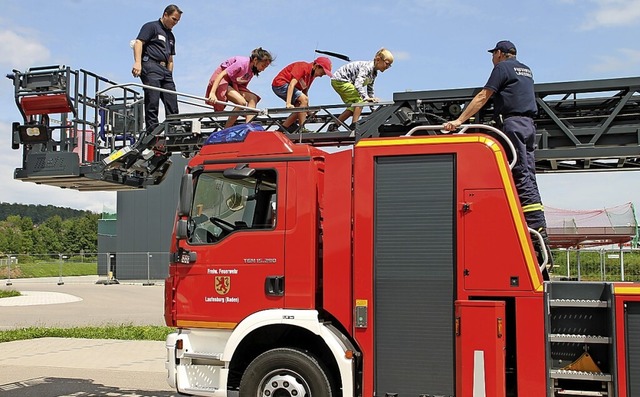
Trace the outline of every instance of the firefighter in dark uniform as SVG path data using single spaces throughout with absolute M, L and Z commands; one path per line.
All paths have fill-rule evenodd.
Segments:
M 132 73 L 134 77 L 140 77 L 143 84 L 168 90 L 176 91 L 173 75 L 173 57 L 175 53 L 175 38 L 171 29 L 179 22 L 182 12 L 177 6 L 172 4 L 166 7 L 162 16 L 159 20 L 146 23 L 142 27 L 136 39 L 133 44 L 134 62 Z M 146 132 L 152 132 L 158 124 L 159 101 L 162 100 L 167 115 L 178 113 L 177 95 L 150 89 L 144 89 L 144 107 Z
M 535 97 L 533 76 L 530 68 L 516 59 L 517 50 L 514 44 L 509 41 L 499 41 L 494 48 L 487 50 L 492 54 L 493 70 L 485 86 L 473 99 L 458 118 L 452 122 L 445 123 L 444 128 L 449 131 L 455 130 L 464 122 L 479 111 L 494 94 L 494 116 L 498 124 L 514 145 L 517 155 L 517 161 L 512 170 L 513 177 L 527 224 L 530 228 L 539 232 L 545 240 L 547 252 L 551 261 L 546 230 L 546 222 L 535 173 L 535 134 L 536 130 L 533 119 L 537 112 L 537 107 Z M 542 260 L 539 244 L 534 238 L 534 245 L 538 253 L 538 260 Z

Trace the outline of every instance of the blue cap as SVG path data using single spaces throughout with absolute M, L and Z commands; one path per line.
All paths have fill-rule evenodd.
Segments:
M 493 49 L 490 49 L 487 51 L 492 53 L 498 50 L 499 50 L 504 53 L 510 53 L 515 55 L 517 53 L 515 45 L 511 42 L 506 40 L 502 40 L 497 43 Z

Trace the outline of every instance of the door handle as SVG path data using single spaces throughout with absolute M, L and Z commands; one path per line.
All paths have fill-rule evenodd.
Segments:
M 265 291 L 266 295 L 271 296 L 284 296 L 284 276 L 268 276 L 265 280 Z

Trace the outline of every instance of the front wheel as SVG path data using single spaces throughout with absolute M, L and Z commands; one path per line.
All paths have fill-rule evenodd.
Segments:
M 303 351 L 289 348 L 278 348 L 266 352 L 255 358 L 247 368 L 241 380 L 240 387 L 240 397 L 332 397 L 332 390 L 326 372 L 320 364 L 314 357 Z

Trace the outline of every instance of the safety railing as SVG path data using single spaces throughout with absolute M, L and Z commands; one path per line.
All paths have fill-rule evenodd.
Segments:
M 509 149 L 510 153 L 509 160 L 510 158 L 509 165 L 511 170 L 517 161 L 517 153 L 513 144 L 509 138 L 504 133 L 498 129 L 489 125 L 481 124 L 462 124 L 453 134 L 463 134 L 469 131 L 474 132 L 483 132 L 497 137 L 503 145 Z M 418 126 L 413 128 L 406 133 L 405 136 L 413 136 L 416 132 L 425 131 L 440 132 L 440 134 L 451 134 L 453 133 L 445 130 L 443 125 L 429 125 L 425 126 Z

